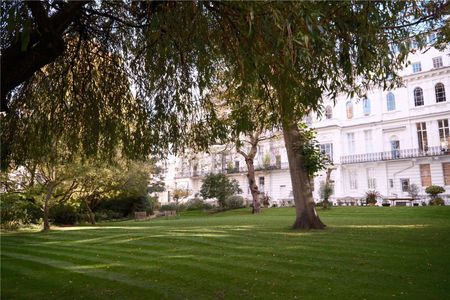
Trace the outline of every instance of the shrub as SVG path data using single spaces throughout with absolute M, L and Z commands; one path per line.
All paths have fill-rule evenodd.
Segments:
M 169 203 L 167 204 L 161 205 L 160 210 L 161 211 L 177 210 L 177 204 L 175 203 Z
M 121 218 L 133 215 L 137 211 L 145 211 L 151 214 L 153 211 L 153 207 L 156 199 L 152 197 L 143 196 L 139 197 L 133 196 L 119 196 L 114 198 L 108 199 L 101 202 L 96 209 L 96 211 L 112 211 L 120 214 L 120 218 Z
M 413 183 L 409 186 L 407 191 L 411 198 L 411 200 L 415 200 L 418 197 L 420 189 L 419 189 L 418 185 L 417 185 Z
M 243 197 L 241 196 L 233 195 L 235 196 L 230 196 L 225 199 L 225 207 L 229 209 L 235 209 L 243 207 L 244 201 Z
M 77 221 L 77 213 L 76 208 L 72 206 L 67 204 L 59 204 L 61 205 L 56 205 L 50 208 L 49 215 L 50 219 L 52 219 L 53 223 L 59 225 L 74 225 Z
M 224 174 L 209 174 L 203 179 L 202 184 L 200 191 L 201 196 L 205 199 L 212 198 L 217 198 L 220 206 L 224 207 L 226 198 L 235 194 L 242 192 L 236 179 L 230 179 Z
M 380 193 L 376 191 L 372 190 L 374 191 L 367 191 L 366 194 L 366 203 L 370 205 L 373 205 L 377 203 L 377 198 L 380 197 Z
M 430 205 L 435 206 L 441 206 L 445 205 L 445 203 L 443 199 L 439 197 L 437 197 L 435 198 L 430 201 Z
M 202 199 L 198 198 L 196 198 L 189 200 L 186 204 L 186 208 L 188 211 L 195 210 L 211 209 L 212 207 L 213 206 L 209 204 L 204 202 Z
M 435 185 L 429 185 L 425 190 L 426 193 L 430 195 L 432 199 L 436 198 L 437 195 L 442 193 L 446 191 L 445 190 L 443 187 Z
M 165 211 L 176 210 L 177 212 L 181 212 L 186 210 L 187 206 L 183 204 L 170 203 L 161 206 L 160 211 Z
M 32 199 L 26 199 L 23 195 L 16 193 L 7 193 L 1 195 L 0 200 L 0 213 L 1 211 L 0 219 L 2 228 L 15 229 L 22 225 L 35 224 L 39 223 L 43 215 L 42 210 L 37 206 L 39 205 L 34 204 Z

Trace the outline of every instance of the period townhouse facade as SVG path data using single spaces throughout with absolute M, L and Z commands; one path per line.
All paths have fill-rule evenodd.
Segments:
M 334 186 L 333 203 L 355 203 L 364 196 L 367 191 L 376 190 L 386 199 L 405 199 L 410 196 L 407 191 L 411 184 L 416 184 L 420 189 L 420 193 L 424 200 L 424 188 L 432 184 L 443 186 L 446 190 L 442 197 L 450 204 L 450 135 L 449 131 L 450 107 L 450 51 L 439 51 L 432 48 L 424 53 L 411 54 L 409 58 L 411 64 L 402 71 L 404 86 L 390 91 L 375 89 L 369 91 L 364 99 L 353 99 L 341 96 L 335 102 L 325 101 L 325 112 L 321 118 L 310 117 L 307 121 L 310 126 L 316 130 L 321 149 L 333 160 L 333 169 L 331 179 Z M 165 174 L 167 191 L 160 196 L 160 201 L 164 203 L 171 200 L 170 192 L 176 189 L 187 189 L 192 196 L 200 191 L 202 179 L 207 173 L 222 172 L 237 180 L 242 188 L 244 197 L 251 198 L 247 183 L 245 163 L 243 157 L 234 151 L 224 151 L 220 146 L 206 154 L 187 154 L 183 157 L 174 157 L 168 160 Z M 273 203 L 289 203 L 292 199 L 292 189 L 286 152 L 283 139 L 272 139 L 260 143 L 255 161 L 256 169 L 256 178 L 260 191 L 270 196 Z M 314 178 L 314 197 L 319 200 L 318 193 L 320 182 L 326 179 L 323 171 Z

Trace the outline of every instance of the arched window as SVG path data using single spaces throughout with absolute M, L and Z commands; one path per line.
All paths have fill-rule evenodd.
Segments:
M 371 112 L 370 99 L 366 99 L 368 98 L 364 99 L 363 100 L 363 112 L 365 116 L 371 115 L 370 114 Z
M 414 100 L 415 106 L 420 106 L 424 105 L 423 91 L 420 87 L 416 87 L 414 90 Z
M 331 119 L 332 117 L 332 107 L 330 106 L 326 106 L 325 111 L 326 120 L 327 119 Z
M 390 92 L 389 92 L 386 97 L 387 103 L 387 109 L 388 111 L 392 111 L 396 109 L 395 98 L 394 94 Z
M 346 104 L 346 108 L 347 118 L 350 119 L 353 117 L 353 105 L 351 101 L 348 101 Z
M 441 102 L 445 102 L 446 101 L 445 88 L 443 84 L 441 83 L 437 83 L 435 86 L 435 91 L 436 101 L 437 103 Z

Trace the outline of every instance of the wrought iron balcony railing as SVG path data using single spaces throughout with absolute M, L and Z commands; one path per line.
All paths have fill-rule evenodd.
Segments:
M 181 178 L 195 177 L 199 177 L 205 176 L 212 173 L 215 174 L 221 173 L 226 174 L 247 173 L 247 166 L 242 166 L 238 168 L 215 169 L 213 170 L 194 170 L 190 171 L 190 170 L 177 171 L 175 177 L 176 179 Z M 266 165 L 258 165 L 260 164 L 254 165 L 255 171 L 266 171 L 275 170 L 288 169 L 289 167 L 287 162 L 283 163 L 274 164 Z
M 450 151 L 446 149 L 439 146 L 429 147 L 424 150 L 418 149 L 401 149 L 382 152 L 360 154 L 341 156 L 339 161 L 343 164 L 370 162 L 392 160 L 406 159 L 413 158 L 432 156 L 449 155 Z

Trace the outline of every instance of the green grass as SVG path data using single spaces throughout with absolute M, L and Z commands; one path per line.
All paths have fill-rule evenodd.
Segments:
M 211 215 L 195 212 L 182 214 L 178 219 L 105 223 L 95 227 L 77 227 L 43 233 L 1 233 L 1 299 L 245 299 L 450 299 L 450 207 L 338 207 L 319 214 L 328 227 L 325 231 L 296 232 L 288 228 L 294 220 L 294 209 L 267 209 L 259 216 L 250 215 L 246 209 Z

